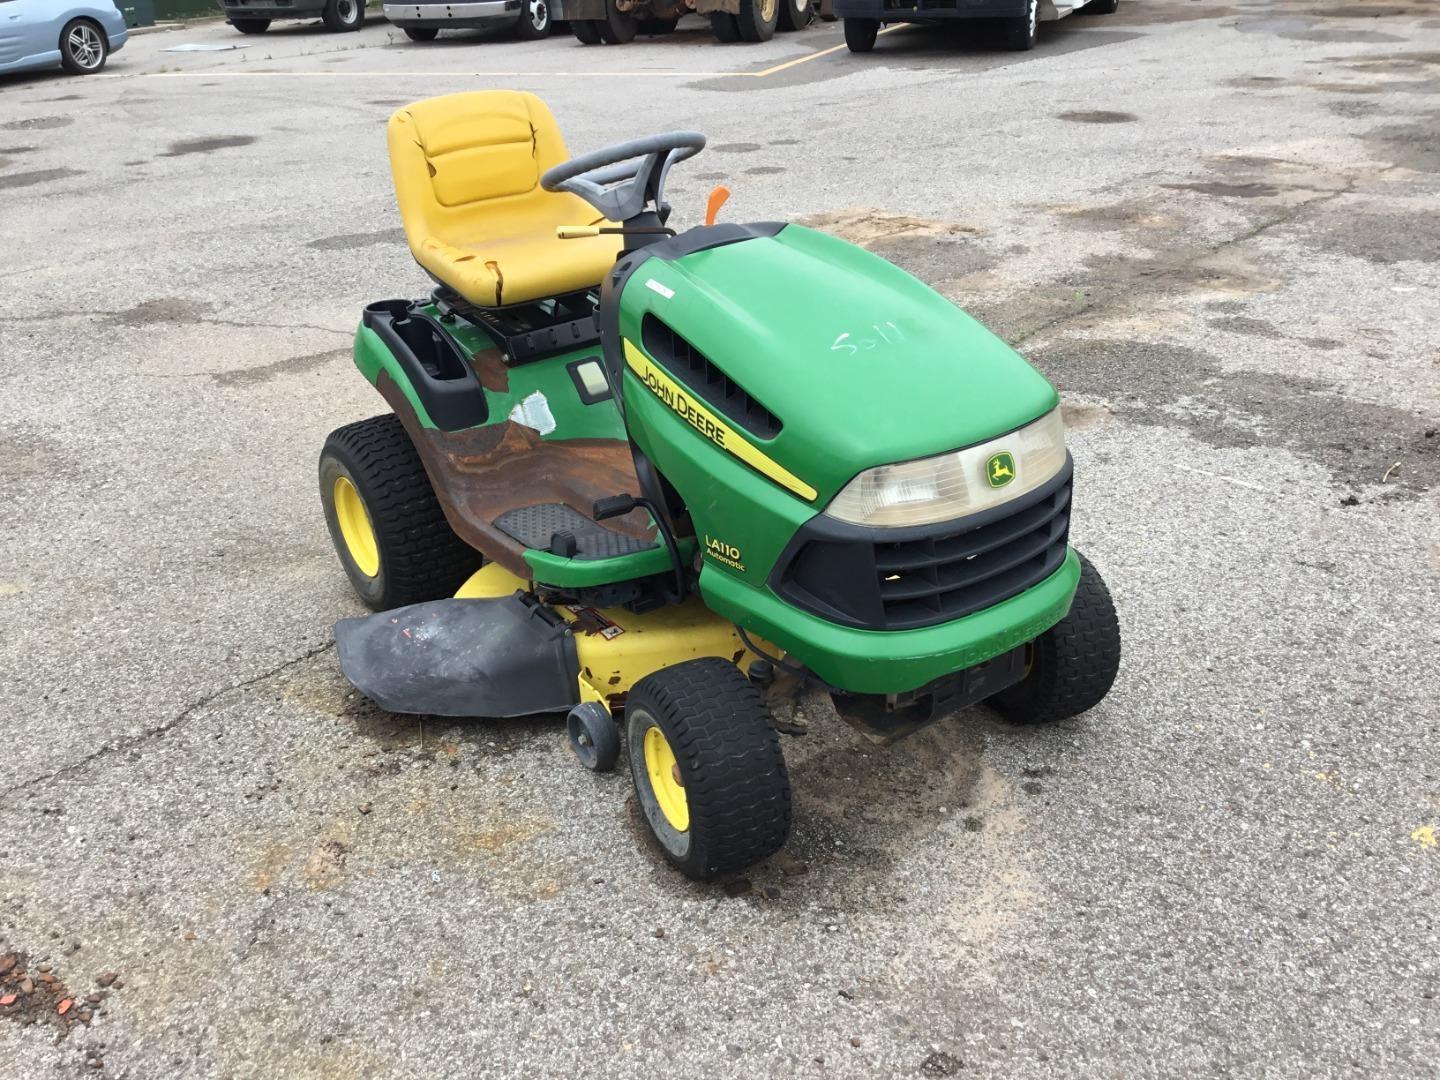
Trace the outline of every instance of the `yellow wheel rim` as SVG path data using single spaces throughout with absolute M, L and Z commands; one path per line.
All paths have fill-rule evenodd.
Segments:
M 352 481 L 343 475 L 336 478 L 333 489 L 333 500 L 338 524 L 348 554 L 359 571 L 367 577 L 375 577 L 379 570 L 380 559 L 374 530 L 364 503 Z
M 688 804 L 683 784 L 681 783 L 677 760 L 664 735 L 658 727 L 652 726 L 645 731 L 643 750 L 646 769 L 656 801 L 667 822 L 678 832 L 683 833 L 688 830 L 689 820 Z
M 761 0 L 760 9 L 760 14 L 763 21 L 768 22 L 776 17 L 777 4 L 777 0 Z

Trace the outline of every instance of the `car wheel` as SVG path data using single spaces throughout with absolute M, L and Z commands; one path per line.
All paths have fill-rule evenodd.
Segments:
M 1039 19 L 1039 0 L 1026 0 L 1026 13 L 1022 16 L 1004 20 L 1004 30 L 1007 48 L 1013 51 L 1028 51 L 1034 48 L 1037 40 Z
M 1118 9 L 1118 0 L 1092 0 L 1078 10 L 1077 14 L 1092 15 L 1114 14 Z
M 346 32 L 359 30 L 364 24 L 364 7 L 363 0 L 327 0 L 321 16 L 324 27 L 333 32 Z
M 576 39 L 585 45 L 596 45 L 602 43 L 602 37 L 600 28 L 601 24 L 599 20 L 591 20 L 571 19 L 570 24 L 571 30 Z
M 232 26 L 242 34 L 260 34 L 268 30 L 272 20 L 266 19 L 238 19 L 231 22 Z
M 99 72 L 105 65 L 109 50 L 108 42 L 104 33 L 98 25 L 87 19 L 74 19 L 62 29 L 59 42 L 62 69 L 71 74 L 84 75 Z
M 739 10 L 735 18 L 741 39 L 747 42 L 756 43 L 770 40 L 775 33 L 779 18 L 779 12 L 782 0 L 740 0 Z
M 551 12 L 548 0 L 522 0 L 521 12 L 516 25 L 516 37 L 521 40 L 538 40 L 549 36 L 551 29 Z
M 797 31 L 807 26 L 812 20 L 814 13 L 812 0 L 779 0 L 779 8 L 778 29 L 783 32 Z
M 402 29 L 405 35 L 411 40 L 417 42 L 430 42 L 436 39 L 438 32 L 438 28 L 410 27 L 403 27 Z
M 878 20 L 863 18 L 846 17 L 843 21 L 845 42 L 851 53 L 867 53 L 873 50 L 880 27 Z

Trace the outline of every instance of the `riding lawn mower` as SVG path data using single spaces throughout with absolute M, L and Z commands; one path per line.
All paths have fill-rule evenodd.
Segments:
M 531 93 L 484 90 L 418 101 L 395 112 L 387 132 L 396 192 L 411 253 L 435 283 L 428 296 L 369 304 L 355 336 L 354 362 L 390 410 L 331 433 L 318 465 L 324 514 L 344 569 L 372 615 L 336 624 L 339 660 L 347 679 L 384 710 L 464 718 L 564 714 L 569 744 L 585 767 L 608 771 L 626 757 L 641 811 L 665 858 L 694 879 L 719 878 L 776 853 L 789 835 L 793 798 L 770 705 L 805 688 L 828 692 L 838 713 L 876 743 L 888 743 L 958 709 L 983 703 L 1014 724 L 1069 718 L 1097 704 L 1111 688 L 1121 654 L 1117 616 L 1099 572 L 1068 545 L 1072 476 L 1056 390 L 1009 346 L 917 279 L 863 248 L 792 223 L 715 223 L 725 190 L 713 192 L 704 225 L 677 232 L 664 191 L 669 171 L 705 146 L 698 132 L 655 134 L 570 159 L 550 110 Z

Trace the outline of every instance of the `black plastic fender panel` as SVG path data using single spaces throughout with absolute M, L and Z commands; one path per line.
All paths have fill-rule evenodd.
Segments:
M 578 661 L 573 637 L 564 620 L 540 603 L 518 596 L 489 599 L 445 599 L 403 607 L 361 618 L 341 620 L 334 626 L 341 671 L 359 691 L 386 711 L 422 715 L 501 718 L 567 711 L 578 702 Z

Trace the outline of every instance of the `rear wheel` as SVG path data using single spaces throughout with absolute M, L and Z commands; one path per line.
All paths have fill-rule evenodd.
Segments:
M 516 36 L 521 40 L 538 40 L 549 36 L 551 29 L 551 13 L 548 0 L 522 0 L 521 12 L 516 25 Z
M 434 41 L 439 33 L 438 28 L 410 27 L 402 27 L 404 34 L 411 40 L 417 42 L 427 42 Z
M 627 751 L 639 806 L 666 859 L 692 879 L 709 880 L 737 871 L 777 852 L 787 840 L 791 819 L 791 788 L 778 739 L 758 690 L 731 662 L 709 656 L 655 671 L 638 682 L 628 694 L 625 711 Z
M 345 571 L 364 603 L 376 611 L 452 596 L 464 581 L 481 566 L 483 557 L 453 534 L 435 495 L 418 454 L 398 418 L 390 413 L 339 428 L 327 438 L 319 460 L 319 486 L 326 523 Z
M 601 23 L 597 20 L 587 20 L 571 19 L 570 24 L 572 32 L 577 40 L 584 44 L 591 45 L 597 45 L 602 42 Z
M 783 32 L 796 31 L 804 28 L 809 24 L 813 16 L 812 0 L 779 0 L 778 29 Z
M 853 53 L 867 53 L 873 50 L 880 27 L 879 21 L 873 19 L 845 17 L 844 22 L 844 35 L 847 47 Z
M 1007 48 L 1013 51 L 1028 51 L 1034 48 L 1037 40 L 1039 20 L 1039 0 L 1026 0 L 1026 12 L 1022 16 L 1002 20 Z
M 740 37 L 743 41 L 756 43 L 770 40 L 774 35 L 778 24 L 780 4 L 786 0 L 740 0 L 739 9 L 735 17 Z
M 62 68 L 68 73 L 81 75 L 97 73 L 103 69 L 108 58 L 109 46 L 105 35 L 98 25 L 88 19 L 74 19 L 65 25 L 61 32 L 59 44 Z
M 742 40 L 735 14 L 718 11 L 710 14 L 712 31 L 718 40 L 724 43 L 734 43 Z
M 1099 573 L 1082 554 L 1080 582 L 1070 611 L 1062 621 L 1035 639 L 1028 647 L 1028 670 L 1024 680 L 989 699 L 988 703 L 1010 723 L 1029 725 L 1042 724 L 1073 717 L 1097 705 L 1107 695 L 1117 674 L 1121 653 L 1120 629 L 1113 601 Z
M 365 14 L 363 0 L 326 0 L 321 17 L 324 27 L 333 32 L 344 32 L 357 31 L 363 26 Z
M 638 21 L 627 13 L 619 11 L 615 4 L 615 0 L 606 0 L 606 18 L 600 22 L 600 34 L 604 41 L 610 44 L 625 44 L 633 41 L 638 29 Z
M 233 27 L 243 34 L 258 34 L 263 33 L 270 27 L 271 19 L 238 19 L 231 22 Z

